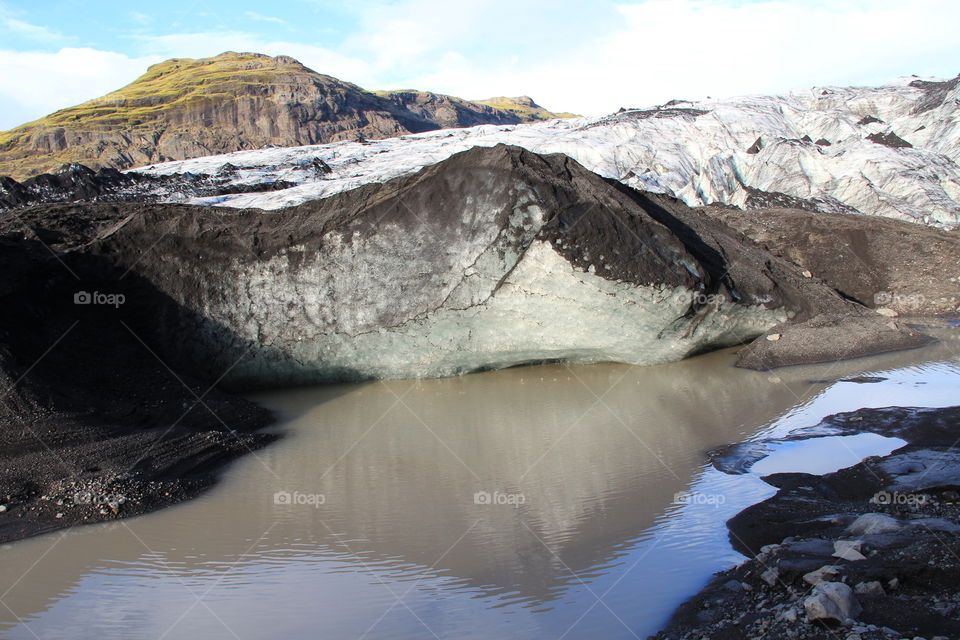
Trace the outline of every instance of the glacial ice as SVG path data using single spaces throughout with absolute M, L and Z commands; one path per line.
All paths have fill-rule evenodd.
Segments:
M 234 283 L 238 290 L 206 303 L 205 313 L 216 319 L 247 318 L 238 331 L 240 337 L 258 343 L 258 347 L 229 373 L 231 382 L 301 383 L 322 380 L 439 377 L 542 361 L 592 363 L 613 361 L 641 365 L 675 361 L 702 350 L 741 343 L 786 318 L 786 310 L 722 302 L 701 318 L 684 318 L 695 291 L 678 288 L 641 286 L 609 280 L 572 266 L 546 242 L 534 241 L 510 271 L 509 278 L 498 287 L 499 271 L 504 265 L 496 250 L 484 252 L 473 265 L 465 265 L 460 282 L 446 283 L 449 293 L 441 306 L 427 310 L 409 308 L 407 317 L 391 327 L 379 323 L 378 311 L 397 302 L 384 297 L 394 285 L 383 280 L 361 284 L 345 270 L 330 274 L 327 260 L 292 270 L 287 255 L 242 268 L 225 281 Z M 348 292 L 355 297 L 349 305 L 338 304 Z M 224 355 L 224 366 L 229 366 L 236 354 Z M 277 308 L 287 308 L 288 314 L 279 318 Z
M 277 209 L 414 172 L 474 146 L 517 145 L 538 153 L 565 153 L 591 170 L 644 190 L 672 195 L 692 206 L 716 203 L 744 206 L 751 188 L 819 201 L 821 208 L 839 210 L 853 208 L 864 213 L 951 227 L 960 221 L 960 86 L 953 87 L 939 105 L 927 110 L 920 108 L 927 93 L 902 81 L 878 88 L 815 88 L 772 97 L 742 97 L 722 101 L 682 102 L 665 109 L 630 110 L 604 117 L 557 120 L 542 123 L 443 130 L 385 140 L 255 150 L 155 165 L 137 170 L 154 176 L 177 173 L 216 173 L 227 162 L 238 167 L 231 182 L 247 184 L 284 179 L 297 185 L 285 190 L 186 199 L 187 203 Z M 910 143 L 913 148 L 894 148 L 866 139 L 875 133 L 893 133 Z M 318 157 L 333 169 L 333 174 L 318 176 L 310 163 Z M 763 147 L 757 154 L 746 153 L 759 137 Z

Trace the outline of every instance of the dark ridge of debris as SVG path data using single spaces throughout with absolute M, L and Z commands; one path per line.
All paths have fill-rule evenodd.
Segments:
M 779 192 L 770 192 L 746 186 L 744 188 L 748 195 L 743 207 L 747 210 L 777 208 L 796 209 L 824 213 L 841 213 L 860 214 L 860 211 L 829 196 L 819 196 L 806 199 Z
M 913 110 L 913 114 L 921 114 L 934 109 L 944 104 L 948 93 L 960 85 L 960 74 L 957 77 L 951 80 L 940 82 L 935 82 L 920 80 L 913 81 L 908 86 L 920 89 L 926 93 Z
M 866 139 L 878 144 L 879 144 L 893 148 L 913 148 L 912 144 L 904 140 L 891 131 L 886 133 L 877 133 L 867 136 Z
M 133 172 L 124 173 L 112 168 L 105 168 L 95 171 L 81 164 L 67 164 L 54 173 L 40 175 L 18 182 L 6 176 L 0 176 L 0 211 L 37 205 L 65 202 L 156 202 L 176 193 L 188 197 L 207 197 L 234 194 L 282 190 L 294 187 L 294 183 L 280 180 L 267 182 L 232 184 L 229 179 L 239 168 L 229 163 L 222 165 L 214 175 L 188 173 L 156 176 Z M 331 168 L 318 158 L 311 161 L 318 175 L 324 175 L 331 172 Z
M 643 120 L 651 118 L 669 118 L 684 117 L 695 118 L 709 113 L 708 111 L 694 108 L 678 108 L 668 107 L 648 109 L 627 109 L 621 107 L 618 112 L 595 122 L 585 125 L 582 129 L 587 129 L 606 124 L 608 124 L 613 121 L 628 120 Z

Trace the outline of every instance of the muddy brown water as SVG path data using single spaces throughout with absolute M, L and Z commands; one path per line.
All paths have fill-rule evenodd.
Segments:
M 712 573 L 742 559 L 728 544 L 724 520 L 774 491 L 757 477 L 775 470 L 829 471 L 896 448 L 898 441 L 871 435 L 794 443 L 757 464 L 754 473 L 728 476 L 710 467 L 704 453 L 718 445 L 769 436 L 814 423 L 826 414 L 868 406 L 947 406 L 960 397 L 960 343 L 954 330 L 929 348 L 854 361 L 764 373 L 734 369 L 731 349 L 662 367 L 542 365 L 431 381 L 396 381 L 272 392 L 255 398 L 278 412 L 286 439 L 231 466 L 218 486 L 196 500 L 146 516 L 24 540 L 0 549 L 0 638 L 312 639 L 533 638 L 644 638 L 662 626 L 674 607 L 704 584 Z M 888 379 L 878 383 L 821 382 L 858 374 L 881 375 Z

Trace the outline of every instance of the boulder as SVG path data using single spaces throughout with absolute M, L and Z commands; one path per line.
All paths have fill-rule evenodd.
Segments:
M 832 582 L 837 580 L 840 575 L 840 567 L 835 565 L 826 565 L 816 570 L 808 573 L 803 576 L 803 580 L 809 584 L 814 586 L 823 582 Z
M 850 525 L 846 528 L 846 533 L 850 535 L 857 536 L 873 534 L 893 533 L 902 529 L 903 525 L 896 519 L 888 515 L 880 513 L 867 513 L 860 516 Z
M 814 587 L 812 594 L 804 599 L 804 606 L 808 622 L 833 622 L 843 624 L 852 624 L 863 609 L 855 597 L 853 590 L 848 585 L 837 582 L 821 582 Z
M 878 596 L 884 596 L 886 593 L 882 585 L 879 581 L 871 581 L 867 582 L 861 582 L 854 586 L 855 593 L 859 595 Z
M 854 561 L 865 560 L 866 558 L 861 552 L 862 541 L 854 540 L 837 540 L 834 544 L 834 551 L 833 556 L 848 561 Z

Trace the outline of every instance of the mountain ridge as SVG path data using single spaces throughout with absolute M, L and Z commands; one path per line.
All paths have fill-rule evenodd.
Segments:
M 109 94 L 53 113 L 0 133 L 0 174 L 22 179 L 54 170 L 65 164 L 80 163 L 95 168 L 125 169 L 160 162 L 270 146 L 290 146 L 352 140 L 377 139 L 444 128 L 491 124 L 516 124 L 572 115 L 551 113 L 528 98 L 497 98 L 476 102 L 424 91 L 369 92 L 358 86 L 314 71 L 288 55 L 272 57 L 261 54 L 227 52 L 210 58 L 169 60 L 153 65 L 135 81 Z

